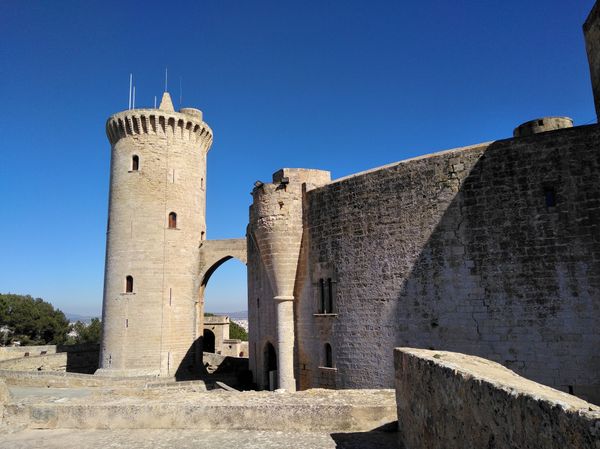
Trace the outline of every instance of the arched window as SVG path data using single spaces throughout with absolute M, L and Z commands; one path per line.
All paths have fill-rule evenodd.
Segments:
M 126 278 L 126 293 L 132 293 L 133 291 L 133 277 L 130 275 L 129 274 Z
M 138 171 L 139 169 L 139 158 L 137 155 L 133 155 L 132 160 L 132 166 L 131 170 L 134 171 Z
M 175 229 L 177 226 L 177 215 L 175 212 L 171 212 L 169 215 L 168 223 L 168 227 L 172 229 Z
M 333 368 L 333 364 L 332 349 L 330 344 L 329 343 L 325 343 L 324 348 L 324 366 L 329 368 Z

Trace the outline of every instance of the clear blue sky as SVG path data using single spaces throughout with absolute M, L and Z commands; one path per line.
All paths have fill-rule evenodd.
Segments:
M 180 76 L 183 88 L 183 105 L 201 108 L 216 137 L 208 158 L 207 203 L 208 239 L 244 236 L 253 181 L 268 179 L 281 166 L 329 169 L 335 178 L 416 155 L 510 136 L 514 127 L 524 121 L 546 115 L 568 115 L 579 125 L 596 120 L 581 26 L 593 4 L 593 0 L 415 1 L 227 1 L 132 2 L 124 1 L 0 1 L 0 185 L 2 218 L 0 222 L 0 291 L 40 296 L 69 313 L 99 314 L 101 310 L 110 150 L 104 131 L 105 120 L 111 114 L 127 107 L 129 72 L 135 73 L 138 107 L 148 107 L 162 91 L 165 65 L 169 67 L 170 89 L 178 108 Z M 242 263 L 229 261 L 213 275 L 207 294 L 208 311 L 246 310 L 245 271 Z

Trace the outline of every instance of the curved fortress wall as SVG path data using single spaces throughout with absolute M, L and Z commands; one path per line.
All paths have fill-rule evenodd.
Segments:
M 600 130 L 597 125 L 565 129 L 424 156 L 342 179 L 306 193 L 305 218 L 307 259 L 302 270 L 309 272 L 296 306 L 298 356 L 296 377 L 302 387 L 373 388 L 393 386 L 392 347 L 407 346 L 455 351 L 489 358 L 539 382 L 595 400 L 600 400 L 600 330 L 597 325 L 600 319 Z M 333 313 L 319 314 L 320 278 L 333 280 Z M 333 367 L 324 366 L 324 343 L 332 344 Z
M 169 96 L 166 92 L 159 109 L 141 109 L 124 111 L 108 118 L 107 133 L 112 146 L 109 212 L 103 310 L 103 335 L 99 373 L 117 375 L 158 375 L 171 376 L 188 368 L 183 361 L 198 335 L 197 310 L 199 246 L 205 235 L 205 202 L 206 156 L 212 142 L 212 131 L 202 120 L 202 113 L 195 109 L 182 109 L 182 113 L 174 112 Z M 127 276 L 132 276 L 132 286 L 127 283 Z

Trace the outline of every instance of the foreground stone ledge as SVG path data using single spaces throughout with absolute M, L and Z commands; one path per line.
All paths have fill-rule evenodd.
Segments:
M 0 379 L 3 379 L 7 385 L 12 386 L 35 387 L 71 388 L 86 387 L 125 386 L 143 386 L 147 383 L 171 383 L 176 380 L 173 378 L 159 378 L 152 376 L 128 377 L 124 378 L 95 376 L 88 374 L 48 371 L 30 371 L 0 370 Z
M 549 448 L 585 448 L 600 449 L 600 408 L 573 396 L 523 378 L 497 363 L 477 357 L 451 352 L 403 348 L 396 348 L 394 352 L 400 445 L 406 449 L 427 448 L 461 449 L 500 448 L 542 449 Z
M 61 394 L 60 389 L 56 389 L 56 397 L 27 396 L 11 402 L 5 406 L 4 417 L 6 424 L 21 429 L 170 429 L 222 430 L 325 431 L 330 432 L 369 431 L 397 421 L 394 390 L 312 390 L 296 393 L 248 392 L 233 392 L 221 391 L 201 392 L 158 390 L 89 389 L 85 395 Z

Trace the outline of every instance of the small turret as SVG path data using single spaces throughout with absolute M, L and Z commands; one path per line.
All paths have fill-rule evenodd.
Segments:
M 294 341 L 294 322 L 293 307 L 295 282 L 303 235 L 303 190 L 328 183 L 330 179 L 330 173 L 325 171 L 300 169 L 281 169 L 273 175 L 273 183 L 258 183 L 253 192 L 253 205 L 251 206 L 249 231 L 257 245 L 261 260 L 272 288 L 277 320 L 277 338 L 278 382 L 279 388 L 291 391 L 296 390 L 293 365 Z
M 514 129 L 513 134 L 514 137 L 523 137 L 541 133 L 560 129 L 573 127 L 573 120 L 568 117 L 546 117 L 537 119 L 526 122 Z

